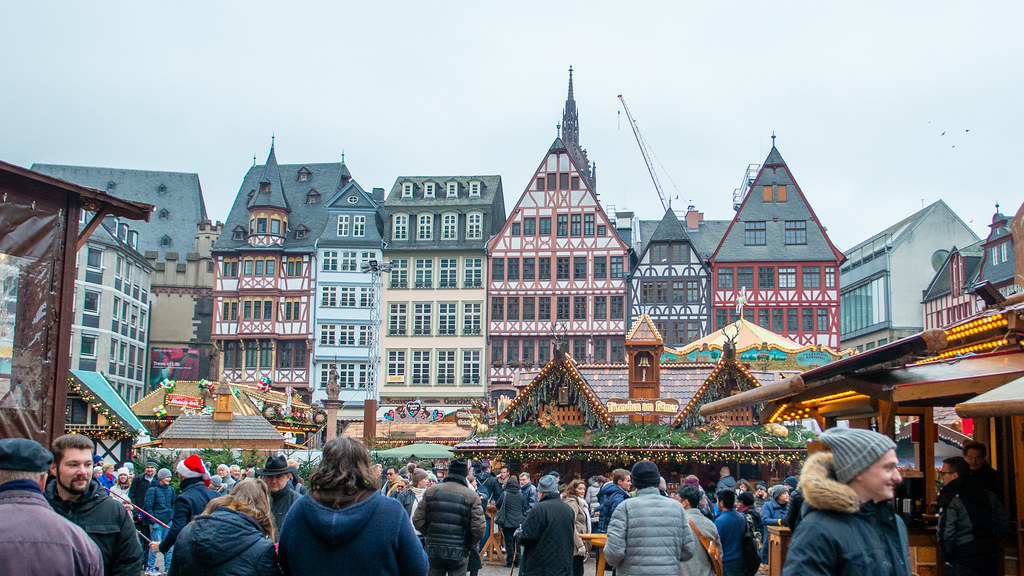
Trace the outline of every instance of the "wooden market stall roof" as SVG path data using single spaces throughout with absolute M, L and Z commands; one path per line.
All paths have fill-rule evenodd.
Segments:
M 468 428 L 462 428 L 453 422 L 412 422 L 378 422 L 376 427 L 377 433 L 377 442 L 382 445 L 398 446 L 416 442 L 430 442 L 447 445 L 454 445 L 468 438 L 471 432 Z M 361 439 L 364 431 L 363 422 L 352 422 L 340 436 Z
M 956 405 L 956 414 L 963 418 L 972 418 L 1010 416 L 1024 416 L 1024 376 L 1011 381 L 999 387 L 974 397 Z

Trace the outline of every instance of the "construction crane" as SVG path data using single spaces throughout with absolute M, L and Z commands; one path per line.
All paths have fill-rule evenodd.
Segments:
M 621 93 L 618 97 L 624 109 L 649 172 L 664 210 L 668 210 L 669 206 L 655 171 L 647 144 Z

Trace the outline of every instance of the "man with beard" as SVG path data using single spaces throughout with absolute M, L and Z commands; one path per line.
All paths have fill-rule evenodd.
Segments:
M 288 465 L 287 459 L 282 455 L 267 458 L 265 467 L 256 471 L 257 476 L 260 476 L 270 492 L 270 498 L 276 533 L 279 535 L 286 516 L 291 507 L 302 496 L 289 486 L 292 473 L 297 469 Z
M 97 545 L 103 558 L 104 572 L 107 576 L 137 576 L 141 573 L 142 549 L 136 536 L 133 520 L 123 505 L 110 497 L 99 483 L 92 479 L 92 463 L 93 443 L 91 439 L 77 434 L 68 434 L 57 438 L 52 445 L 54 461 L 49 470 L 54 479 L 46 486 L 45 496 L 53 510 L 83 529 Z

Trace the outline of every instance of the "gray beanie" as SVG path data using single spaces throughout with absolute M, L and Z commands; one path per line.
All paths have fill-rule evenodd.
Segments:
M 162 468 L 158 471 L 156 476 L 159 481 L 165 478 L 169 478 L 173 475 L 170 470 L 166 468 Z
M 833 464 L 837 480 L 844 484 L 848 483 L 859 474 L 869 467 L 887 452 L 896 448 L 894 441 L 886 436 L 869 430 L 846 428 L 830 428 L 821 433 L 818 439 L 831 449 L 833 456 Z
M 537 488 L 538 493 L 543 494 L 556 494 L 559 492 L 558 487 L 558 481 L 554 476 L 548 475 L 544 475 L 538 483 Z
M 786 486 L 781 484 L 777 484 L 772 486 L 768 491 L 769 495 L 773 500 L 777 500 L 783 493 L 788 493 Z

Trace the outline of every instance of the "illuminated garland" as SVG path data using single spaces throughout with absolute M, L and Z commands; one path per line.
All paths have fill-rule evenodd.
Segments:
M 73 378 L 67 380 L 69 392 L 76 394 L 94 410 L 105 417 L 109 424 L 105 427 L 98 428 L 94 426 L 82 429 L 81 433 L 93 439 L 117 439 L 134 438 L 138 434 L 134 429 L 121 425 L 123 419 L 108 407 L 98 398 Z M 71 406 L 69 402 L 66 407 L 66 421 L 70 419 L 71 413 Z M 82 426 L 69 423 L 72 426 Z
M 568 383 L 569 402 L 580 410 L 584 417 L 584 421 L 590 428 L 603 429 L 614 426 L 614 421 L 590 387 L 572 365 L 572 360 L 566 357 L 559 361 L 549 362 L 526 388 L 520 391 L 499 418 L 501 422 L 508 421 L 515 425 L 535 420 L 542 410 L 542 406 L 557 398 L 559 389 L 564 381 Z
M 729 396 L 730 390 L 726 389 L 729 375 L 739 372 L 741 376 L 737 378 L 739 392 L 757 388 L 760 384 L 756 378 L 741 364 L 733 360 L 724 359 L 719 362 L 711 373 L 673 422 L 672 426 L 690 429 L 703 425 L 706 421 L 704 417 L 700 415 L 699 409 L 702 405 L 711 401 L 725 398 Z
M 671 450 L 690 449 L 720 451 L 743 451 L 756 450 L 760 452 L 784 449 L 805 449 L 807 443 L 816 437 L 813 432 L 798 426 L 788 427 L 789 433 L 786 438 L 778 438 L 760 426 L 733 426 L 719 434 L 697 429 L 688 431 L 669 426 L 638 424 L 621 424 L 608 430 L 591 430 L 584 426 L 566 425 L 560 430 L 531 424 L 514 427 L 501 426 L 494 434 L 495 450 L 563 449 L 585 451 L 615 449 L 646 450 Z
M 613 464 L 630 464 L 643 459 L 665 463 L 675 463 L 694 462 L 706 465 L 720 463 L 724 460 L 755 464 L 792 464 L 804 461 L 807 457 L 806 450 L 788 449 L 758 453 L 748 451 L 643 449 L 617 448 L 600 450 L 586 449 L 563 449 L 548 451 L 541 451 L 534 449 L 512 449 L 500 448 L 479 450 L 468 448 L 462 448 L 454 450 L 458 455 L 478 459 L 488 459 L 492 461 L 528 461 L 542 458 L 546 461 L 559 462 L 578 461 L 597 462 Z

